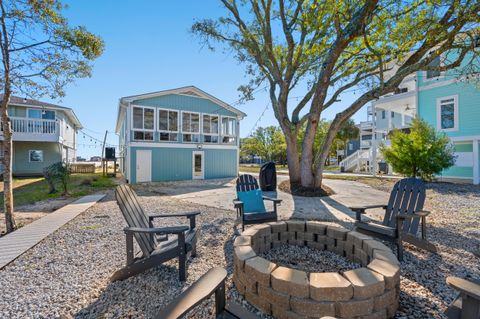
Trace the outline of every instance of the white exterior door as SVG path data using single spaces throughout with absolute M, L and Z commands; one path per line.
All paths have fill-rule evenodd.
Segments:
M 195 179 L 204 179 L 204 152 L 202 151 L 193 151 L 192 162 L 192 178 Z
M 137 183 L 142 182 L 151 182 L 152 178 L 151 176 L 152 174 L 152 154 L 151 150 L 137 150 L 136 153 L 136 181 Z

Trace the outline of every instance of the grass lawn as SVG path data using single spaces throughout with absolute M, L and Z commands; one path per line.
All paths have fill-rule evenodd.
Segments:
M 49 188 L 47 183 L 43 177 L 25 178 L 14 178 L 13 185 L 14 205 L 17 206 L 28 204 L 32 204 L 38 201 L 63 197 L 75 198 L 90 194 L 101 190 L 113 187 L 115 179 L 102 176 L 99 172 L 94 174 L 74 174 L 70 176 L 69 187 L 67 196 L 63 196 L 61 185 L 56 185 L 58 192 L 53 194 L 48 194 Z M 3 182 L 0 185 L 0 205 L 3 205 Z
M 240 164 L 240 171 L 243 172 L 259 173 L 259 172 L 261 165 L 257 164 Z M 285 171 L 289 169 L 287 165 L 276 165 L 277 173 L 278 174 L 283 174 L 285 175 L 289 173 Z M 330 166 L 325 167 L 326 172 L 327 171 L 338 171 L 339 167 L 335 165 Z M 284 170 L 285 172 L 280 171 L 280 170 Z

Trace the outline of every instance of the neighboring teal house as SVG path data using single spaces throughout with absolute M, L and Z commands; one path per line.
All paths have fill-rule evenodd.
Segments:
M 77 130 L 81 129 L 82 125 L 71 108 L 56 105 L 39 101 L 12 96 L 8 108 L 12 128 L 14 132 L 12 137 L 13 143 L 13 158 L 12 165 L 13 175 L 18 176 L 34 176 L 43 174 L 43 168 L 60 161 L 70 162 L 74 161 L 76 154 L 76 136 Z M 3 156 L 3 144 L 0 142 L 0 156 Z M 0 131 L 0 139 L 3 139 L 3 132 Z M 4 168 L 0 166 L 2 172 Z
M 217 178 L 232 177 L 238 175 L 239 147 L 239 121 L 247 115 L 205 92 L 193 86 L 174 89 L 120 98 L 116 128 L 116 132 L 119 136 L 120 156 L 120 167 L 129 183 Z
M 369 163 L 368 170 L 377 172 L 376 164 L 382 161 L 381 155 L 377 148 L 380 143 L 389 144 L 388 133 L 393 129 L 409 128 L 411 119 L 418 116 L 426 121 L 440 132 L 445 132 L 455 147 L 456 162 L 454 166 L 444 171 L 437 177 L 441 180 L 445 180 L 480 184 L 480 165 L 479 154 L 480 132 L 480 90 L 478 77 L 463 74 L 464 66 L 445 72 L 419 72 L 405 79 L 394 94 L 387 95 L 372 103 L 374 110 L 371 114 L 371 119 L 368 123 L 372 124 L 375 137 L 369 146 L 343 161 L 343 167 L 354 169 Z M 444 59 L 437 59 L 432 62 L 437 65 Z M 377 161 L 372 160 L 376 155 Z M 471 61 L 468 57 L 464 61 Z

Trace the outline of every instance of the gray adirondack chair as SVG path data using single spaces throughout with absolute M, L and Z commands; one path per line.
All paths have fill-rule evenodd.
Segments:
M 198 306 L 204 300 L 215 294 L 215 318 L 220 319 L 258 319 L 261 318 L 249 312 L 239 305 L 232 302 L 226 302 L 225 295 L 225 282 L 227 275 L 227 271 L 223 268 L 217 267 L 211 269 L 176 298 L 162 310 L 157 314 L 156 319 L 175 319 L 183 317 L 186 313 Z
M 364 233 L 371 236 L 396 243 L 397 249 L 398 259 L 403 261 L 403 241 L 408 242 L 418 247 L 432 252 L 436 252 L 436 247 L 431 243 L 427 241 L 426 234 L 426 218 L 430 212 L 423 210 L 426 194 L 425 185 L 421 180 L 414 178 L 405 178 L 395 183 L 393 188 L 387 205 L 375 205 L 355 207 L 350 207 L 356 214 L 356 220 L 355 224 L 357 231 Z M 384 218 L 382 224 L 378 224 L 362 220 L 362 216 L 367 210 L 374 208 L 383 208 L 385 212 Z M 416 236 L 420 225 L 421 227 L 421 237 Z
M 129 185 L 121 185 L 116 188 L 115 194 L 118 205 L 128 225 L 124 230 L 126 237 L 126 247 L 127 259 L 126 266 L 114 273 L 111 278 L 112 281 L 118 280 L 122 280 L 156 266 L 162 263 L 175 258 L 179 258 L 179 277 L 181 281 L 186 281 L 186 259 L 190 256 L 196 256 L 197 231 L 195 217 L 201 212 L 193 212 L 178 214 L 168 214 L 152 215 L 148 216 L 143 210 L 135 193 Z M 189 221 L 189 226 L 178 226 L 155 228 L 152 221 L 157 218 L 170 218 L 172 217 L 186 217 Z M 135 257 L 133 242 L 133 237 L 137 242 L 141 250 Z M 173 235 L 177 238 L 169 238 L 169 235 Z
M 259 224 L 268 222 L 277 221 L 278 217 L 277 212 L 277 205 L 281 203 L 282 200 L 280 199 L 271 198 L 267 196 L 263 196 L 263 201 L 267 200 L 273 202 L 273 211 L 270 211 L 258 213 L 244 213 L 244 203 L 237 198 L 233 201 L 235 210 L 237 211 L 237 218 L 241 217 L 242 225 L 242 232 L 246 225 Z M 248 174 L 238 176 L 236 183 L 236 192 L 245 192 L 260 189 L 257 180 L 253 176 Z
M 470 281 L 456 277 L 447 277 L 446 281 L 448 285 L 454 288 L 460 292 L 458 296 L 447 309 L 445 313 L 449 319 L 480 319 L 480 281 Z

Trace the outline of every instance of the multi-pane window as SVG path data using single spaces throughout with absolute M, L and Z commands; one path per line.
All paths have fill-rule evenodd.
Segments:
M 218 143 L 219 139 L 219 117 L 216 115 L 212 115 L 204 114 L 202 117 L 202 128 L 204 143 Z
M 133 139 L 136 140 L 140 140 L 153 141 L 153 133 L 155 126 L 154 127 L 155 115 L 155 111 L 153 108 L 141 107 L 133 107 L 132 112 L 132 117 Z
M 160 141 L 178 141 L 178 111 L 158 109 L 158 130 L 160 133 Z
M 458 120 L 457 115 L 458 117 L 457 102 L 456 97 L 450 97 L 446 98 L 439 99 L 437 108 L 438 114 L 438 125 L 441 130 L 453 130 L 457 129 L 458 124 Z
M 441 74 L 441 72 L 436 70 L 428 70 L 426 73 L 426 79 L 431 79 L 439 77 Z M 440 56 L 439 56 L 435 58 L 430 62 L 429 66 L 434 67 L 438 67 L 441 65 Z
M 32 109 L 28 109 L 28 114 L 27 112 L 28 118 L 37 119 L 43 119 L 54 120 L 55 118 L 55 111 L 51 110 Z
M 182 125 L 183 141 L 186 142 L 196 143 L 200 142 L 200 113 L 182 112 Z
M 236 135 L 236 119 L 231 117 L 222 117 L 222 143 L 233 144 L 236 142 L 235 133 Z

